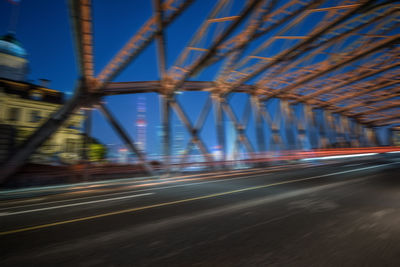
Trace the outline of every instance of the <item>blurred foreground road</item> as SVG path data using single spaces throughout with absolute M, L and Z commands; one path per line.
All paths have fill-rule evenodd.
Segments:
M 327 166 L 317 166 L 272 172 L 267 168 L 157 179 L 127 179 L 106 184 L 97 183 L 77 185 L 70 187 L 52 187 L 35 190 L 23 190 L 0 192 L 0 266 L 213 266 L 400 266 L 400 162 L 363 161 Z

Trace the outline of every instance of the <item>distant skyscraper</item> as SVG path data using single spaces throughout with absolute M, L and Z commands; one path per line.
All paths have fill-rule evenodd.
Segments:
M 162 125 L 159 125 L 156 127 L 157 131 L 157 136 L 158 140 L 157 145 L 158 143 L 157 151 L 159 156 L 163 156 L 164 151 L 163 150 L 163 135 L 164 137 L 163 132 Z
M 234 160 L 235 158 L 235 153 L 236 153 L 235 149 L 236 135 L 236 131 L 234 125 L 230 120 L 226 120 L 225 122 L 226 136 L 226 159 L 229 160 Z
M 175 123 L 174 129 L 175 131 L 173 139 L 173 154 L 176 155 L 182 155 L 184 151 L 184 134 L 183 127 L 182 125 L 177 123 L 176 125 Z
M 136 130 L 136 135 L 137 133 L 136 141 L 138 148 L 142 151 L 146 151 L 146 129 L 147 125 L 146 116 L 146 102 L 145 97 L 141 96 L 139 96 L 137 102 L 137 109 Z

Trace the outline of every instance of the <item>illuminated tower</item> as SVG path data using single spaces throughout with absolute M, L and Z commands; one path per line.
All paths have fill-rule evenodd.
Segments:
M 145 99 L 143 96 L 139 96 L 137 102 L 137 109 L 136 130 L 136 135 L 137 133 L 136 142 L 138 146 L 138 147 L 141 151 L 145 151 L 146 149 L 146 129 L 147 125 L 146 116 L 146 104 Z
M 235 145 L 237 136 L 236 135 L 236 131 L 234 125 L 231 121 L 227 120 L 225 122 L 225 126 L 227 130 L 226 143 L 226 159 L 229 160 L 235 160 L 236 158 L 237 151 L 235 150 L 237 149 Z

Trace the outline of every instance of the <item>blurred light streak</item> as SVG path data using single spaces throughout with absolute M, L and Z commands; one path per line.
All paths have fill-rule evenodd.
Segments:
M 335 159 L 339 159 L 355 157 L 361 157 L 377 155 L 379 153 L 366 153 L 364 154 L 355 154 L 347 155 L 331 156 L 321 157 L 307 158 L 301 159 L 305 161 L 316 160 L 320 160 Z

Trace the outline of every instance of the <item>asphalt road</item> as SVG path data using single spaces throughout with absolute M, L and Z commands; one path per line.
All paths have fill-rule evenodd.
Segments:
M 152 179 L 127 179 L 104 183 L 96 183 L 26 190 L 0 191 L 0 266 L 334 266 L 400 266 L 400 162 L 364 161 L 343 163 L 338 165 L 301 167 L 284 170 L 258 169 Z

